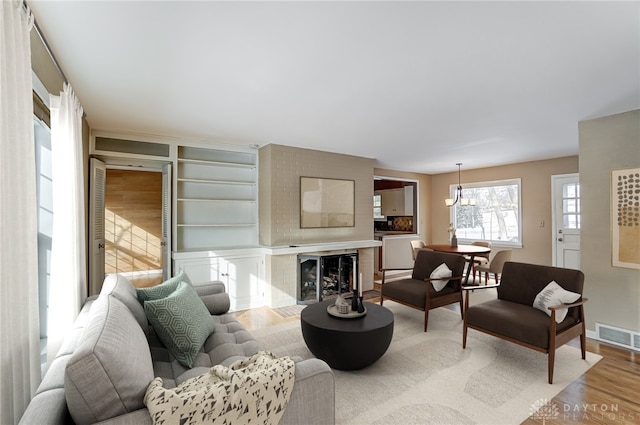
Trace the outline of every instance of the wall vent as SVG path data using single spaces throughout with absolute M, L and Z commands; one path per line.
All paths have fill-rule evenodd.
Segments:
M 596 323 L 596 338 L 601 341 L 607 342 L 615 345 L 635 350 L 640 351 L 640 333 L 625 329 L 619 328 L 613 326 Z

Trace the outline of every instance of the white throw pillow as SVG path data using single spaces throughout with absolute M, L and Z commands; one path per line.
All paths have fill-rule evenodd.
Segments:
M 432 280 L 431 282 L 436 292 L 441 291 L 448 283 L 449 279 L 442 279 L 443 278 L 448 278 L 452 277 L 452 272 L 444 262 L 435 269 L 433 271 L 430 275 L 430 279 L 441 279 L 443 280 Z
M 551 311 L 547 307 L 563 304 L 569 304 L 578 300 L 581 296 L 581 294 L 565 290 L 559 284 L 552 280 L 535 298 L 533 306 L 551 316 Z M 556 317 L 555 319 L 557 323 L 561 323 L 565 318 L 568 312 L 568 309 L 560 309 L 556 311 Z

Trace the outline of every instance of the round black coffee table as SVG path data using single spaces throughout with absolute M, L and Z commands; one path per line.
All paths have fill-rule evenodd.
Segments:
M 316 357 L 325 361 L 330 367 L 341 370 L 352 370 L 361 369 L 370 365 L 376 361 L 386 352 L 392 339 L 394 319 L 393 313 L 384 307 L 371 303 L 364 302 L 368 313 L 363 316 L 356 318 L 341 318 L 330 315 L 327 311 L 327 307 L 335 302 L 332 299 L 307 306 L 301 313 L 301 329 L 306 344 L 309 349 Z

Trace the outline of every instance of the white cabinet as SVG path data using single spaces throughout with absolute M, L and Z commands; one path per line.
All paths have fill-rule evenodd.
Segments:
M 381 211 L 384 216 L 413 216 L 413 186 L 407 186 L 403 188 L 381 190 L 377 192 L 381 197 Z
M 414 186 L 404 186 L 404 206 L 405 216 L 414 216 Z
M 183 269 L 195 287 L 200 283 L 216 280 L 223 281 L 230 298 L 231 310 L 236 311 L 259 307 L 264 305 L 264 260 L 262 255 L 253 255 L 249 256 L 218 256 L 194 258 L 181 258 L 175 260 L 175 270 Z
M 379 192 L 381 196 L 381 208 L 383 216 L 397 216 L 402 215 L 400 211 L 404 211 L 404 193 L 402 189 L 389 189 L 385 190 L 382 190 Z
M 256 152 L 242 152 L 179 146 L 178 151 L 177 193 L 176 200 L 177 229 L 176 234 L 176 250 L 180 252 L 214 248 L 256 247 L 258 242 L 257 175 Z

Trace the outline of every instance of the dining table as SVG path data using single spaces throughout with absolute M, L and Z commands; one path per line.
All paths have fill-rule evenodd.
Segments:
M 469 283 L 469 277 L 473 262 L 476 255 L 487 254 L 491 252 L 491 248 L 477 245 L 471 245 L 459 244 L 456 246 L 452 246 L 449 244 L 432 244 L 424 246 L 434 251 L 464 255 L 469 256 L 469 265 L 467 268 L 465 278 L 465 286 L 473 285 L 476 283 Z

